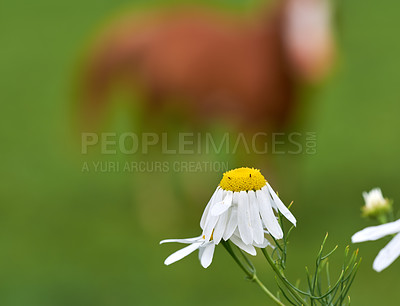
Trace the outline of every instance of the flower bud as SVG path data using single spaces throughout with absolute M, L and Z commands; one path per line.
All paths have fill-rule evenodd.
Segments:
M 362 209 L 363 216 L 374 218 L 376 218 L 389 212 L 392 210 L 392 202 L 388 199 L 383 197 L 382 193 L 380 188 L 375 188 L 368 192 L 363 192 L 363 196 L 365 201 L 365 205 L 362 208 Z

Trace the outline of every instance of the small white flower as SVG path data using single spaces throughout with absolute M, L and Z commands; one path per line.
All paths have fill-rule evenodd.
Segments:
M 391 210 L 391 203 L 388 199 L 383 197 L 382 192 L 380 188 L 375 188 L 368 192 L 363 192 L 363 197 L 365 202 L 365 206 L 362 207 L 363 215 L 371 217 L 375 217 L 379 215 L 380 214 L 385 213 Z
M 367 241 L 374 241 L 388 235 L 396 234 L 392 240 L 380 251 L 378 255 L 375 259 L 373 265 L 373 269 L 379 272 L 385 269 L 397 259 L 400 255 L 400 218 L 399 220 L 381 225 L 377 226 L 368 227 L 358 232 L 352 236 L 352 242 L 355 243 Z
M 165 240 L 160 243 L 171 242 L 191 243 L 191 245 L 171 255 L 165 262 L 167 265 L 179 260 L 197 249 L 200 249 L 200 260 L 204 268 L 211 264 L 214 248 L 223 240 L 225 241 L 230 240 L 240 248 L 246 252 L 254 256 L 256 255 L 255 247 L 263 248 L 270 245 L 268 241 L 265 237 L 265 230 L 276 239 L 280 239 L 284 236 L 274 211 L 280 212 L 291 222 L 296 226 L 296 219 L 279 198 L 272 188 L 262 175 L 259 170 L 251 168 L 239 168 L 224 173 L 222 180 L 212 196 L 203 213 L 200 224 L 203 231 L 201 237 L 186 239 Z

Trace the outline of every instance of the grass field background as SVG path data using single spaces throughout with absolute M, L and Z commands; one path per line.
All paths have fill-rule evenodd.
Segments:
M 0 101 L 1 105 L 0 264 L 0 304 L 9 306 L 92 305 L 271 305 L 260 290 L 254 285 L 244 280 L 244 276 L 222 248 L 218 246 L 212 266 L 204 271 L 195 254 L 170 267 L 163 266 L 163 260 L 181 245 L 157 245 L 160 240 L 166 238 L 190 237 L 198 234 L 198 224 L 202 210 L 220 178 L 221 173 L 186 174 L 172 180 L 182 181 L 191 194 L 190 201 L 183 200 L 169 183 L 172 174 L 158 174 L 82 173 L 79 142 L 73 138 L 72 99 L 79 60 L 86 45 L 98 27 L 112 16 L 128 9 L 152 9 L 168 5 L 161 1 L 75 1 L 5 1 L 0 3 Z M 339 57 L 334 77 L 308 95 L 298 124 L 303 130 L 317 132 L 317 155 L 273 156 L 275 174 L 273 182 L 286 203 L 296 201 L 293 210 L 298 220 L 298 227 L 292 235 L 289 253 L 289 276 L 295 279 L 300 276 L 305 280 L 304 265 L 311 266 L 325 232 L 329 232 L 329 246 L 339 245 L 341 251 L 348 244 L 353 233 L 373 223 L 360 218 L 361 192 L 380 185 L 386 196 L 394 199 L 395 208 L 400 202 L 400 135 L 400 94 L 399 85 L 400 75 L 399 4 L 389 0 L 343 1 L 339 2 L 338 27 Z M 387 241 L 383 240 L 358 245 L 363 262 L 351 294 L 353 305 L 397 305 L 400 295 L 398 290 L 400 260 L 381 273 L 372 271 L 372 260 Z M 261 1 L 220 0 L 207 1 L 208 5 L 237 14 L 254 11 Z M 270 268 L 258 257 L 256 263 L 261 277 L 271 288 L 276 288 Z M 116 126 L 122 130 L 130 125 L 126 115 L 117 115 Z M 334 256 L 332 268 L 341 261 L 342 251 Z M 184 1 L 174 1 L 167 4 L 182 5 Z M 125 160 L 127 156 L 115 156 L 119 160 Z M 222 160 L 221 156 L 207 157 Z

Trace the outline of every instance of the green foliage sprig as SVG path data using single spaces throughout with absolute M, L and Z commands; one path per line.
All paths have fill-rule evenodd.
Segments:
M 358 249 L 351 253 L 348 245 L 344 251 L 344 259 L 340 269 L 339 277 L 333 282 L 331 278 L 329 259 L 339 247 L 335 246 L 330 252 L 325 252 L 325 246 L 328 238 L 328 234 L 325 235 L 315 261 L 315 267 L 312 271 L 306 267 L 306 289 L 300 289 L 300 280 L 295 284 L 289 281 L 285 274 L 289 240 L 289 237 L 295 226 L 291 226 L 286 232 L 283 222 L 283 217 L 279 212 L 279 222 L 283 231 L 284 235 L 282 240 L 278 241 L 273 238 L 275 246 L 272 252 L 268 252 L 267 248 L 262 248 L 261 250 L 265 258 L 275 274 L 277 285 L 279 289 L 276 295 L 272 294 L 260 280 L 256 274 L 256 270 L 252 262 L 244 252 L 229 241 L 222 241 L 222 243 L 230 255 L 246 274 L 248 279 L 258 284 L 265 293 L 278 305 L 285 305 L 284 303 L 307 306 L 322 305 L 336 306 L 341 305 L 350 305 L 350 300 L 349 291 L 357 273 L 361 261 L 358 257 Z

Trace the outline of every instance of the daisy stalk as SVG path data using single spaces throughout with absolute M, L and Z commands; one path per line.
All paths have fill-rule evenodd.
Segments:
M 245 259 L 245 260 L 249 266 L 245 266 L 247 265 L 241 261 L 241 260 L 233 250 L 231 245 L 229 241 L 222 241 L 222 244 L 225 248 L 242 270 L 246 273 L 247 277 L 250 281 L 254 281 L 277 305 L 284 305 L 260 280 L 256 275 L 256 271 L 253 264 L 247 258 L 242 252 L 240 249 L 240 251 Z

